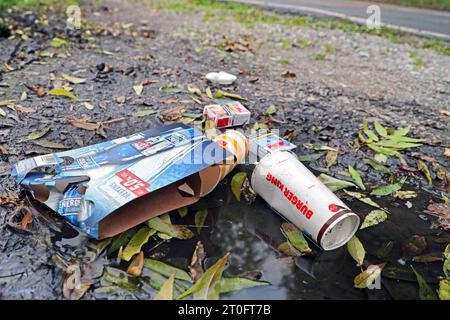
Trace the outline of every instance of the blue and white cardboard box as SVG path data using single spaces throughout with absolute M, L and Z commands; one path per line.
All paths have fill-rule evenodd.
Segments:
M 220 169 L 218 165 L 233 156 L 218 144 L 208 139 L 198 130 L 182 124 L 173 124 L 155 128 L 117 139 L 69 151 L 59 152 L 22 160 L 15 164 L 12 174 L 22 186 L 26 188 L 35 198 L 65 218 L 73 225 L 95 238 L 100 239 L 113 236 L 151 218 L 172 210 L 194 203 L 202 196 L 210 192 L 220 178 Z

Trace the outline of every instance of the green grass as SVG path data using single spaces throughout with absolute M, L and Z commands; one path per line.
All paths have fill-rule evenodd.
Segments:
M 436 39 L 426 39 L 395 30 L 383 27 L 379 29 L 370 29 L 363 25 L 359 25 L 343 19 L 335 19 L 315 18 L 304 16 L 284 14 L 280 14 L 249 5 L 230 3 L 224 3 L 219 1 L 209 0 L 169 0 L 163 1 L 161 0 L 155 3 L 158 8 L 176 11 L 184 13 L 203 12 L 209 22 L 217 19 L 224 20 L 228 18 L 241 23 L 250 28 L 254 28 L 256 23 L 261 23 L 275 25 L 280 25 L 290 27 L 299 27 L 321 29 L 336 29 L 348 32 L 354 32 L 375 35 L 384 37 L 388 39 L 393 43 L 408 44 L 418 49 L 429 48 L 440 54 L 450 56 L 450 43 Z
M 450 11 L 450 0 L 374 0 L 374 2 L 386 3 L 399 5 L 413 7 L 421 8 L 425 8 Z
M 0 0 L 0 9 L 13 8 L 18 10 L 35 9 L 44 9 L 50 7 L 59 9 L 63 9 L 70 5 L 77 5 L 81 2 L 77 0 L 18 0 Z

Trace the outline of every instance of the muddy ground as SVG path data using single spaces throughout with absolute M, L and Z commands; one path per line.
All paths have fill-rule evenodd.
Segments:
M 390 183 L 389 177 L 360 162 L 362 158 L 374 156 L 368 147 L 356 151 L 353 143 L 364 115 L 370 124 L 377 118 L 387 127 L 397 128 L 411 125 L 410 136 L 427 140 L 422 146 L 404 151 L 410 171 L 401 169 L 402 164 L 391 156 L 386 165 L 398 176 L 410 175 L 406 189 L 419 191 L 419 197 L 409 200 L 413 207 L 407 208 L 406 201 L 392 197 L 374 198 L 390 209 L 391 215 L 383 225 L 357 232 L 367 251 L 365 265 L 387 262 L 392 273 L 384 272 L 380 291 L 353 288 L 353 279 L 360 271 L 344 248 L 326 254 L 316 249 L 314 257 L 306 259 L 307 267 L 292 268 L 292 261 L 283 257 L 253 232 L 254 226 L 270 217 L 271 224 L 266 232 L 272 237 L 278 237 L 280 220 L 260 199 L 251 205 L 233 200 L 226 180 L 209 198 L 223 203 L 211 210 L 207 221 L 211 227 L 200 236 L 212 261 L 229 251 L 233 254 L 227 273 L 236 274 L 251 270 L 262 270 L 261 279 L 273 283 L 270 287 L 254 288 L 223 296 L 229 298 L 308 299 L 315 298 L 374 299 L 418 299 L 417 284 L 409 266 L 412 262 L 403 263 L 402 243 L 413 235 L 425 236 L 428 245 L 419 255 L 441 255 L 449 238 L 448 232 L 434 222 L 437 218 L 423 213 L 430 202 L 443 202 L 441 194 L 449 195 L 446 183 L 432 173 L 433 187 L 415 167 L 421 157 L 449 169 L 450 160 L 442 154 L 449 147 L 450 58 L 428 49 L 416 49 L 404 44 L 396 44 L 383 37 L 334 30 L 293 27 L 258 23 L 253 30 L 229 17 L 204 15 L 204 11 L 184 12 L 158 9 L 156 4 L 106 1 L 101 4 L 89 3 L 82 6 L 83 30 L 67 31 L 65 15 L 56 13 L 38 14 L 0 13 L 5 25 L 12 25 L 12 31 L 0 29 L 0 101 L 13 100 L 16 107 L 0 106 L 6 115 L 0 116 L 0 195 L 9 196 L 18 194 L 20 199 L 0 207 L 0 297 L 7 299 L 61 299 L 64 272 L 54 265 L 51 257 L 57 252 L 65 256 L 79 256 L 88 240 L 81 236 L 67 240 L 75 234 L 68 225 L 50 214 L 51 227 L 42 219 L 34 218 L 29 231 L 20 231 L 6 223 L 17 209 L 25 195 L 10 176 L 11 167 L 16 161 L 32 156 L 56 151 L 47 142 L 62 144 L 57 147 L 72 149 L 144 130 L 162 123 L 159 114 L 142 117 L 131 116 L 134 112 L 149 108 L 161 111 L 182 105 L 189 113 L 201 114 L 202 107 L 191 99 L 192 94 L 164 89 L 171 85 L 185 86 L 192 83 L 204 92 L 205 87 L 220 88 L 205 81 L 204 76 L 209 71 L 224 70 L 238 75 L 237 83 L 220 89 L 248 98 L 244 104 L 252 111 L 252 123 L 265 123 L 283 133 L 293 129 L 292 142 L 298 145 L 297 155 L 311 154 L 302 144 L 318 142 L 339 149 L 337 162 L 327 169 L 326 174 L 346 179 L 342 172 L 349 164 L 359 170 L 368 189 Z M 169 253 L 166 260 L 185 268 L 198 238 L 184 242 L 173 239 L 165 245 Z M 61 73 L 87 79 L 84 84 L 70 84 L 78 100 L 39 93 L 62 85 Z M 413 263 L 435 290 L 442 274 L 442 262 Z M 119 120 L 108 124 L 104 134 L 75 127 L 67 122 L 74 118 L 96 122 Z M 363 217 L 372 209 L 348 197 L 342 198 Z M 31 132 L 48 128 L 52 130 L 40 139 L 21 142 Z M 323 157 L 307 164 L 317 173 L 327 167 Z M 271 122 L 261 115 L 272 104 L 278 109 Z M 53 37 L 65 38 L 69 43 L 58 48 L 48 43 Z M 391 240 L 394 246 L 387 256 L 376 254 Z M 139 97 L 132 87 L 147 80 Z M 99 298 L 90 290 L 85 298 Z M 316 268 L 315 277 L 304 271 Z M 29 39 L 20 40 L 21 33 L 27 34 Z

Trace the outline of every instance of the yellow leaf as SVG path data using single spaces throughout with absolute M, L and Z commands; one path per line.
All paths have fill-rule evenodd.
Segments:
M 173 273 L 169 278 L 169 279 L 165 281 L 161 287 L 159 292 L 157 294 L 154 299 L 157 300 L 173 300 L 173 289 L 175 277 L 175 273 Z
M 60 88 L 56 88 L 49 91 L 49 93 L 50 95 L 63 96 L 67 97 L 73 100 L 77 100 L 77 98 L 74 94 L 69 91 L 65 89 Z
M 142 93 L 143 89 L 143 85 L 141 84 L 133 86 L 133 89 L 138 96 L 140 96 Z
M 67 81 L 73 84 L 78 84 L 85 83 L 87 79 L 79 78 L 62 73 L 62 77 Z

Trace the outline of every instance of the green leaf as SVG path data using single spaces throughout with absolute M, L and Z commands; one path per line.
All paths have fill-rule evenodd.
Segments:
M 194 235 L 192 231 L 185 227 L 171 224 L 165 222 L 159 217 L 154 217 L 146 222 L 147 226 L 154 229 L 158 231 L 166 234 L 178 239 L 189 239 L 193 237 Z
M 378 142 L 375 144 L 384 148 L 400 149 L 404 149 L 421 146 L 421 144 L 406 142 L 404 142 L 396 140 L 384 140 L 380 142 Z
M 143 117 L 157 113 L 157 111 L 153 109 L 149 108 L 141 110 L 137 111 L 136 111 L 132 113 L 132 117 L 138 118 L 136 117 Z
M 375 120 L 374 124 L 375 126 L 375 128 L 378 134 L 383 137 L 386 138 L 388 137 L 388 134 L 386 128 L 384 128 L 378 120 Z
M 264 286 L 270 285 L 270 283 L 261 281 L 250 280 L 250 279 L 238 277 L 233 277 L 235 278 L 222 278 L 221 282 L 220 283 L 220 292 L 221 294 L 240 290 L 253 287 Z
M 372 143 L 368 143 L 367 146 L 376 152 L 384 155 L 393 156 L 397 157 L 400 156 L 400 153 L 394 150 L 378 146 Z
M 72 76 L 62 73 L 62 77 L 67 81 L 73 84 L 78 84 L 85 83 L 86 81 L 86 79 L 76 77 Z
M 394 131 L 393 135 L 396 136 L 405 136 L 410 130 L 411 126 L 409 125 L 408 127 L 402 128 Z
M 365 117 L 363 117 L 363 130 L 366 135 L 373 141 L 377 141 L 379 140 L 377 136 L 373 131 L 368 128 L 367 122 Z
M 357 170 L 352 167 L 353 166 L 348 166 L 348 170 L 351 176 L 358 186 L 363 190 L 367 189 L 366 188 Z
M 197 211 L 195 215 L 195 224 L 197 227 L 198 234 L 200 235 L 201 231 L 203 228 L 208 215 L 208 210 L 206 209 L 202 209 L 198 211 Z
M 181 215 L 179 216 L 183 218 L 184 217 L 188 214 L 188 209 L 186 206 L 178 209 L 177 208 L 178 214 Z
M 63 46 L 66 46 L 70 43 L 67 40 L 56 37 L 53 38 L 53 39 L 49 41 L 49 43 L 52 47 L 57 48 L 59 48 Z
M 274 104 L 272 104 L 267 108 L 266 112 L 268 115 L 272 115 L 276 113 L 277 111 L 277 110 Z
M 50 96 L 51 95 L 60 96 L 64 96 L 69 98 L 73 100 L 77 100 L 77 98 L 74 94 L 67 90 L 62 88 L 56 88 L 49 91 Z
M 189 274 L 185 271 L 181 269 L 172 266 L 163 262 L 156 260 L 148 258 L 144 259 L 144 268 L 152 270 L 166 276 L 171 276 L 169 275 L 175 274 L 175 278 L 178 279 L 190 282 L 192 282 L 192 280 Z
M 202 96 L 201 90 L 197 87 L 194 85 L 188 85 L 187 88 L 189 92 L 196 95 L 200 97 Z
M 154 300 L 173 300 L 173 290 L 175 277 L 175 273 L 171 275 L 168 280 L 165 281 L 160 290 L 155 297 Z
M 354 279 L 354 283 L 355 287 L 363 289 L 373 284 L 380 275 L 386 263 L 382 263 L 384 264 L 376 265 L 371 265 L 364 271 L 357 275 Z
M 107 266 L 104 271 L 102 280 L 104 280 L 110 283 L 115 284 L 121 288 L 133 292 L 142 292 L 139 286 L 139 283 L 135 277 L 130 276 L 125 272 L 119 269 Z
M 380 153 L 376 153 L 374 156 L 374 159 L 378 162 L 382 163 L 386 163 L 388 158 L 386 155 Z
M 287 256 L 298 257 L 304 255 L 299 251 L 288 241 L 287 241 L 285 242 L 284 242 L 279 245 L 278 244 L 277 250 L 281 252 L 283 254 Z
M 433 183 L 433 182 L 430 171 L 428 167 L 423 160 L 419 160 L 417 166 L 419 171 L 421 171 L 425 176 L 429 184 L 432 185 Z
M 345 193 L 352 197 L 357 199 L 358 200 L 376 208 L 386 211 L 385 209 L 375 202 L 368 197 L 366 197 L 362 194 L 357 192 L 353 192 L 345 190 L 343 190 Z
M 231 182 L 231 190 L 237 200 L 240 201 L 241 192 L 242 186 L 247 176 L 245 172 L 239 172 L 234 175 Z
M 437 296 L 435 292 L 431 289 L 423 277 L 415 270 L 413 266 L 411 266 L 412 269 L 416 277 L 419 287 L 419 296 L 421 300 L 437 300 Z
M 212 266 L 206 270 L 204 274 L 196 281 L 194 285 L 187 290 L 182 294 L 175 299 L 179 300 L 193 293 L 195 300 L 217 300 L 220 295 L 220 291 L 222 275 L 223 271 L 228 260 L 230 254 L 228 253 L 221 258 Z
M 362 229 L 376 225 L 384 221 L 388 218 L 387 213 L 383 210 L 372 210 L 365 218 L 360 228 L 361 229 Z
M 377 170 L 384 173 L 390 173 L 389 169 L 386 167 L 376 162 L 369 159 L 364 159 L 361 161 L 365 164 L 369 165 L 376 170 Z
M 184 89 L 173 84 L 169 84 L 171 85 L 164 86 L 159 88 L 159 91 L 165 93 L 182 93 L 186 91 Z
M 352 187 L 356 187 L 356 185 L 350 182 L 344 180 L 340 180 L 338 179 L 322 173 L 318 177 L 319 180 L 333 192 L 334 192 L 341 189 Z
M 298 156 L 298 160 L 302 162 L 308 162 L 317 160 L 325 154 L 323 153 L 312 153 L 314 154 L 310 154 L 302 155 Z
M 396 183 L 384 186 L 377 188 L 370 193 L 370 195 L 381 196 L 386 196 L 391 194 L 399 190 L 403 187 L 404 182 L 406 181 L 407 177 L 403 177 L 401 181 Z
M 126 261 L 129 261 L 133 256 L 141 251 L 141 247 L 146 243 L 147 243 L 149 238 L 156 233 L 156 230 L 150 229 L 145 226 L 141 228 L 134 234 L 122 253 L 122 259 Z
M 348 252 L 357 263 L 357 266 L 361 266 L 363 263 L 365 255 L 365 250 L 362 244 L 359 239 L 355 236 L 354 236 L 348 241 L 347 246 Z
M 132 228 L 117 235 L 113 237 L 112 241 L 107 251 L 106 255 L 109 255 L 117 250 L 121 247 L 126 245 L 137 231 L 137 229 L 136 228 Z
M 316 143 L 312 144 L 310 143 L 306 143 L 302 145 L 308 149 L 312 149 L 316 151 L 335 151 L 337 152 L 338 150 L 334 148 L 328 146 L 321 143 Z
M 398 142 L 411 143 L 418 143 L 426 141 L 425 139 L 414 138 L 402 136 L 398 136 L 392 135 L 394 136 L 390 136 L 390 141 Z
M 446 277 L 446 278 L 450 278 L 450 244 L 448 244 L 444 252 L 445 260 L 443 266 L 443 271 Z
M 450 300 L 450 280 L 446 279 L 444 279 L 439 282 L 439 299 L 442 300 Z
M 51 128 L 49 127 L 42 130 L 39 130 L 31 132 L 29 135 L 22 140 L 20 141 L 26 141 L 39 139 L 46 135 L 47 133 L 51 131 Z
M 249 100 L 237 94 L 234 94 L 223 91 L 219 89 L 215 92 L 215 97 L 218 98 L 223 97 L 227 97 L 233 99 L 247 101 Z
M 291 223 L 285 222 L 286 223 L 282 223 L 281 228 L 284 234 L 288 239 L 291 244 L 302 253 L 307 254 L 311 253 L 312 251 L 309 247 L 308 243 L 304 237 L 302 232 L 295 225 Z

